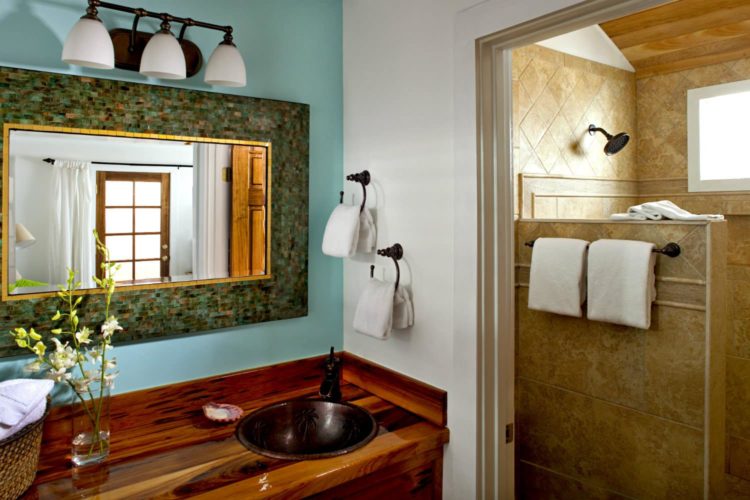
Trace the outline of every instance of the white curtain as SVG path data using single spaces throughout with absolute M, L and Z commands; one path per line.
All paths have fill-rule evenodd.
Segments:
M 193 273 L 195 279 L 207 279 L 229 277 L 229 256 L 231 204 L 231 184 L 222 179 L 222 168 L 231 167 L 231 145 L 201 143 L 194 145 L 193 196 L 194 215 L 193 220 Z
M 90 172 L 91 162 L 64 160 L 55 160 L 52 169 L 52 182 L 50 224 L 50 251 L 48 255 L 48 262 L 51 284 L 66 283 L 68 268 L 75 270 L 83 288 L 89 288 L 94 286 L 91 276 L 95 274 L 95 242 L 92 232 L 95 227 L 92 207 L 95 202 L 95 188 Z

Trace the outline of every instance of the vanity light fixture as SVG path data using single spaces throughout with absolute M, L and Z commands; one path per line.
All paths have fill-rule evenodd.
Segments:
M 223 40 L 214 51 L 207 64 L 205 82 L 211 85 L 241 87 L 246 86 L 246 70 L 242 56 L 233 42 L 233 28 L 176 16 L 166 13 L 158 13 L 139 8 L 133 8 L 99 0 L 88 0 L 87 12 L 72 28 L 63 47 L 62 60 L 68 64 L 103 69 L 116 68 L 137 71 L 147 76 L 165 79 L 183 79 L 197 75 L 203 64 L 203 57 L 200 50 L 194 43 L 184 39 L 186 30 L 190 25 L 224 32 Z M 98 8 L 106 8 L 135 15 L 131 30 L 114 28 L 108 32 L 98 16 Z M 142 16 L 162 20 L 160 30 L 154 34 L 138 31 L 137 27 Z M 178 38 L 171 31 L 171 23 L 182 24 Z

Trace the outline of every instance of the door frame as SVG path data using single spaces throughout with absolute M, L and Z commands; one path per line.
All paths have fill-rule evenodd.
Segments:
M 514 435 L 515 404 L 515 296 L 514 179 L 512 165 L 512 92 L 511 53 L 512 49 L 667 3 L 672 0 L 588 0 L 480 38 L 475 41 L 476 71 L 477 185 L 477 498 L 513 499 L 515 495 L 515 443 L 506 441 L 506 429 L 509 424 L 510 436 Z

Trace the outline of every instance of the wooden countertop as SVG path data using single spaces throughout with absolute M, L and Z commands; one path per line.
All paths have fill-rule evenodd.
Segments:
M 434 417 L 413 401 L 435 397 L 445 402 L 445 393 L 407 378 L 398 388 L 402 394 L 413 383 L 420 393 L 409 403 L 420 416 L 378 396 L 375 392 L 397 402 L 377 381 L 369 390 L 342 379 L 342 399 L 366 408 L 374 415 L 379 425 L 379 434 L 371 443 L 352 453 L 333 458 L 295 462 L 269 458 L 250 452 L 234 438 L 235 424 L 221 425 L 211 423 L 202 416 L 201 406 L 210 401 L 238 404 L 247 412 L 275 402 L 291 399 L 316 397 L 321 375 L 322 356 L 238 373 L 117 396 L 112 399 L 112 451 L 107 463 L 78 470 L 71 468 L 68 451 L 70 432 L 67 416 L 61 411 L 52 413 L 45 426 L 45 436 L 37 480 L 23 498 L 190 498 L 301 498 L 315 495 L 350 481 L 412 459 L 418 454 L 433 454 L 437 460 L 450 436 L 447 428 L 427 420 Z M 352 356 L 349 370 L 361 374 L 356 365 L 364 361 Z M 382 368 L 365 361 L 369 377 Z M 350 374 L 360 382 L 366 377 Z

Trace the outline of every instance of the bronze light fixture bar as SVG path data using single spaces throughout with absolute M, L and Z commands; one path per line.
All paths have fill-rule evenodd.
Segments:
M 141 8 L 136 8 L 99 0 L 89 0 L 85 14 L 73 28 L 63 48 L 63 61 L 78 65 L 106 69 L 116 68 L 137 71 L 156 78 L 177 79 L 194 76 L 203 67 L 203 56 L 196 44 L 184 38 L 188 27 L 198 27 L 224 32 L 223 40 L 211 56 L 206 72 L 206 82 L 213 85 L 244 86 L 246 81 L 244 62 L 233 41 L 233 28 L 229 25 L 221 25 L 179 16 L 164 12 L 156 12 Z M 118 28 L 107 31 L 98 16 L 99 7 L 135 15 L 131 29 Z M 141 18 L 161 19 L 161 29 L 155 33 L 139 32 L 138 28 Z M 171 23 L 182 24 L 178 38 L 171 33 Z M 184 68 L 178 54 L 181 50 L 186 62 Z

